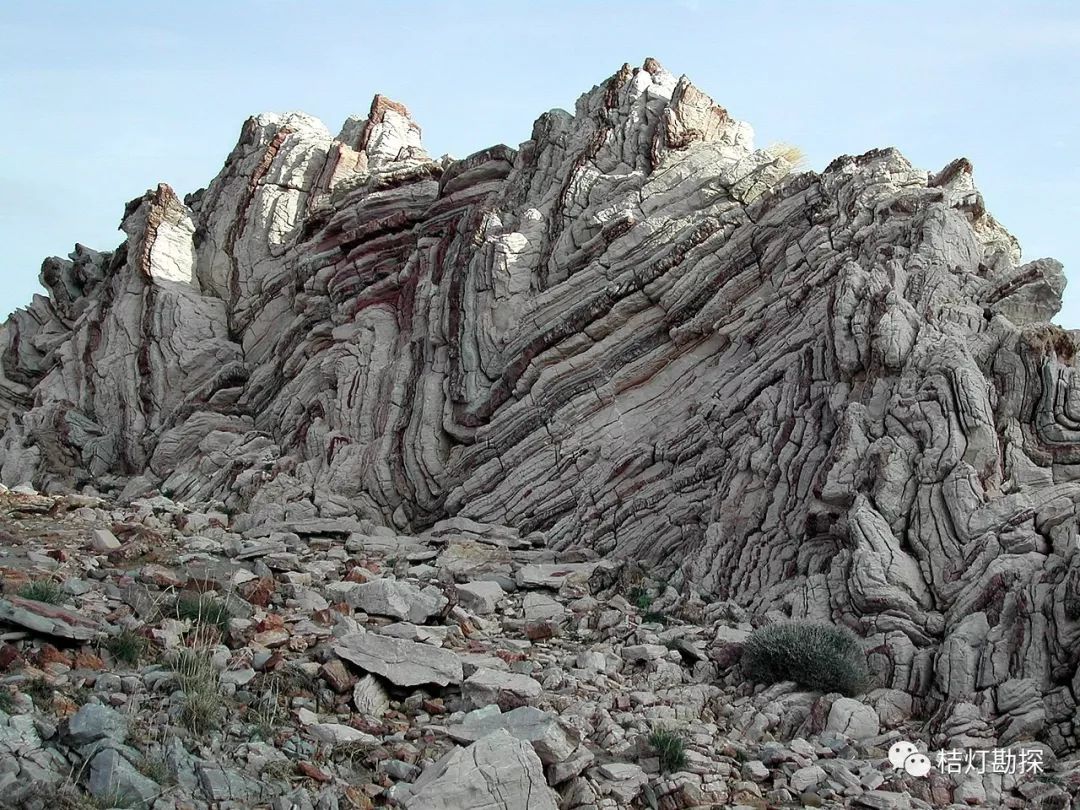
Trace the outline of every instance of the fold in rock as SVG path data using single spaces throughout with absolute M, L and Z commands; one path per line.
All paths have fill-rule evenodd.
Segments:
M 1080 493 L 1080 384 L 1076 335 L 1044 321 L 1059 309 L 1065 274 L 1053 259 L 1021 262 L 1019 244 L 987 211 L 966 159 L 927 174 L 890 147 L 838 158 L 821 171 L 797 172 L 790 149 L 754 148 L 752 131 L 684 78 L 651 61 L 623 69 L 579 99 L 574 111 L 544 113 L 519 149 L 496 145 L 461 160 L 431 159 L 405 106 L 381 97 L 333 137 L 320 122 L 298 113 L 252 117 L 216 179 L 182 201 L 164 184 L 130 203 L 122 221 L 126 242 L 109 254 L 78 246 L 68 259 L 46 260 L 40 276 L 48 292 L 0 325 L 0 481 L 53 491 L 88 486 L 126 499 L 153 492 L 242 514 L 235 528 L 254 537 L 303 526 L 310 540 L 336 518 L 383 527 L 374 542 L 400 546 L 399 534 L 466 539 L 440 565 L 462 581 L 506 574 L 508 550 L 527 543 L 641 560 L 685 594 L 694 589 L 752 610 L 844 623 L 863 635 L 877 683 L 924 698 L 929 706 L 990 705 L 1019 678 L 1046 695 L 1076 682 L 1080 587 L 1076 542 Z M 555 570 L 518 571 L 524 582 L 567 592 L 606 572 L 584 557 Z M 1072 720 L 1028 713 L 1013 730 L 1075 748 Z M 458 669 L 441 663 L 405 679 L 411 684 L 459 682 Z M 388 671 L 389 647 L 359 664 Z M 49 618 L 53 631 L 86 634 Z M 370 636 L 362 645 L 400 643 Z

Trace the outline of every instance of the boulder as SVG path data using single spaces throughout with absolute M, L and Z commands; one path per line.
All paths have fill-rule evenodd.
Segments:
M 840 734 L 857 741 L 863 740 L 876 736 L 879 732 L 879 720 L 877 712 L 871 707 L 851 698 L 839 698 L 831 705 L 826 725 L 826 730 Z
M 480 667 L 462 683 L 462 695 L 469 704 L 477 708 L 493 704 L 497 705 L 504 710 L 510 710 L 525 705 L 539 698 L 543 692 L 541 684 L 530 676 Z

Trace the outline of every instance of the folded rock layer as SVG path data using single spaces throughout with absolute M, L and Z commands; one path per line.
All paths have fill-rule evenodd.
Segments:
M 1060 307 L 1063 268 L 1048 258 L 1021 264 L 1017 241 L 987 213 L 966 159 L 928 175 L 890 148 L 836 159 L 822 173 L 796 171 L 791 149 L 754 149 L 751 131 L 691 84 L 649 59 L 641 69 L 626 67 L 579 99 L 575 112 L 546 112 L 521 148 L 491 147 L 462 160 L 431 160 L 405 107 L 377 95 L 366 118 L 349 118 L 337 138 L 304 114 L 255 116 L 211 186 L 181 201 L 165 184 L 129 204 L 122 225 L 128 239 L 112 254 L 77 247 L 69 260 L 46 260 L 41 279 L 49 292 L 0 326 L 0 414 L 7 425 L 0 447 L 1 480 L 52 491 L 87 486 L 132 497 L 155 490 L 188 502 L 221 502 L 249 524 L 359 515 L 414 534 L 448 517 L 542 532 L 553 547 L 589 546 L 602 554 L 653 561 L 674 579 L 753 609 L 848 623 L 867 639 L 874 669 L 884 684 L 956 702 L 1002 690 L 1055 696 L 1046 724 L 1071 720 L 1080 608 L 1075 542 L 1080 483 L 1080 392 L 1073 335 L 1046 322 Z

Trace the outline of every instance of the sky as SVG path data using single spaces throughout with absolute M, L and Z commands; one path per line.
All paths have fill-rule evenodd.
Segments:
M 756 131 L 758 146 L 783 141 L 803 149 L 809 169 L 822 170 L 835 156 L 895 145 L 919 168 L 936 171 L 960 155 L 972 161 L 988 210 L 1021 241 L 1025 260 L 1051 255 L 1064 263 L 1069 282 L 1058 324 L 1080 329 L 1080 196 L 1080 4 L 971 2 L 634 2 L 324 2 L 196 0 L 169 3 L 36 0 L 4 3 L 0 11 L 0 288 L 0 316 L 31 301 L 43 257 L 69 254 L 77 241 L 95 249 L 114 249 L 123 239 L 118 227 L 125 203 L 164 181 L 182 195 L 207 185 L 220 169 L 247 115 L 300 110 L 316 115 L 335 133 L 349 114 L 366 114 L 372 95 L 380 92 L 406 104 L 422 127 L 428 152 L 462 157 L 497 142 L 515 146 L 529 137 L 534 118 L 555 106 L 572 110 L 577 97 L 627 63 L 639 66 L 649 55 L 695 84 Z

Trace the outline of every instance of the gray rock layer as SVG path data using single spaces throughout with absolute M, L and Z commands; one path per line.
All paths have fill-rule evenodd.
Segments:
M 1070 736 L 1080 627 L 1080 576 L 1075 545 L 1080 484 L 1080 392 L 1074 335 L 1045 322 L 1058 310 L 1065 277 L 1055 260 L 1020 263 L 1019 245 L 987 212 L 963 158 L 932 174 L 915 169 L 893 148 L 837 158 L 822 172 L 795 172 L 788 149 L 754 149 L 751 131 L 691 84 L 650 60 L 640 70 L 627 67 L 579 99 L 575 112 L 546 112 L 518 150 L 496 145 L 462 160 L 429 159 L 405 107 L 377 96 L 367 117 L 350 119 L 337 137 L 304 114 L 255 116 L 210 187 L 181 200 L 164 184 L 129 205 L 121 225 L 128 239 L 112 254 L 77 247 L 69 260 L 46 260 L 41 279 L 49 292 L 0 326 L 0 479 L 54 490 L 85 485 L 133 496 L 157 489 L 179 500 L 222 502 L 252 524 L 359 516 L 414 534 L 448 517 L 541 532 L 555 549 L 578 545 L 658 563 L 657 571 L 749 608 L 849 623 L 865 637 L 879 683 L 943 702 L 1010 702 L 1019 682 L 1047 705 L 1044 734 Z

